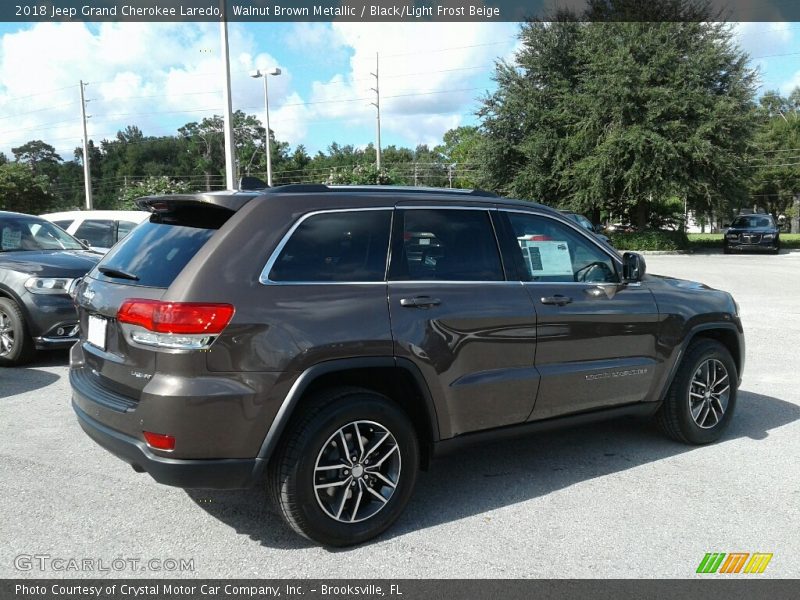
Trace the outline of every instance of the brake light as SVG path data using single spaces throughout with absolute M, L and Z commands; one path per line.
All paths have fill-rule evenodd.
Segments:
M 175 439 L 172 435 L 153 433 L 154 432 L 143 431 L 144 438 L 148 446 L 155 449 L 166 451 L 172 451 L 175 447 Z
M 234 306 L 227 304 L 164 302 L 155 300 L 139 299 L 129 299 L 124 301 L 119 310 L 117 316 L 119 322 L 139 326 L 156 333 L 196 335 L 212 335 L 219 334 L 227 326 L 234 314 Z

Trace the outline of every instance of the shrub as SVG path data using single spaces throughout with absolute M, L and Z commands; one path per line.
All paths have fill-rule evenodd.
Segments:
M 654 230 L 645 230 L 631 233 L 611 232 L 609 236 L 613 245 L 620 250 L 624 250 L 639 251 L 643 250 L 652 251 L 667 251 L 686 250 L 689 246 L 688 238 L 683 231 Z

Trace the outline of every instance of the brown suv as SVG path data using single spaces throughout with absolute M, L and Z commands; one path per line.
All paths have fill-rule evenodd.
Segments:
M 162 483 L 185 487 L 234 488 L 263 483 L 289 524 L 299 533 L 329 546 L 358 543 L 382 532 L 400 515 L 412 492 L 417 472 L 435 455 L 471 441 L 500 437 L 615 415 L 654 414 L 668 435 L 687 443 L 716 441 L 732 418 L 744 359 L 744 344 L 737 306 L 729 294 L 695 283 L 644 274 L 644 260 L 637 254 L 618 255 L 612 248 L 550 208 L 478 192 L 414 188 L 296 185 L 257 191 L 143 198 L 138 203 L 153 215 L 117 246 L 75 288 L 83 334 L 72 350 L 70 375 L 74 408 L 83 429 L 103 447 Z

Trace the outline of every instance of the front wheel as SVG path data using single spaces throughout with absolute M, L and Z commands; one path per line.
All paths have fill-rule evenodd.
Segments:
M 677 441 L 690 444 L 706 444 L 717 440 L 728 426 L 734 412 L 736 402 L 738 379 L 737 369 L 729 351 L 719 342 L 709 339 L 700 339 L 692 343 L 687 350 L 665 399 L 657 415 L 658 424 L 667 435 Z
M 0 366 L 17 366 L 27 362 L 34 356 L 34 342 L 28 333 L 26 324 L 22 313 L 18 305 L 13 300 L 6 298 L 0 298 Z
M 401 514 L 413 491 L 419 463 L 418 443 L 413 426 L 406 414 L 391 400 L 379 394 L 356 388 L 340 388 L 320 395 L 304 407 L 304 416 L 294 422 L 271 465 L 269 480 L 273 497 L 286 521 L 297 533 L 322 544 L 332 546 L 345 546 L 359 543 L 377 536 L 390 526 Z

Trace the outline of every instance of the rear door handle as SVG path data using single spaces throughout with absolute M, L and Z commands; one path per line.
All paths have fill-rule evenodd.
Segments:
M 402 298 L 400 301 L 400 305 L 404 307 L 425 308 L 441 305 L 441 300 L 427 296 L 417 296 L 419 297 L 407 298 Z
M 549 305 L 554 305 L 563 306 L 572 302 L 572 298 L 565 296 L 557 294 L 557 295 L 546 297 L 542 297 L 540 300 L 542 304 Z

